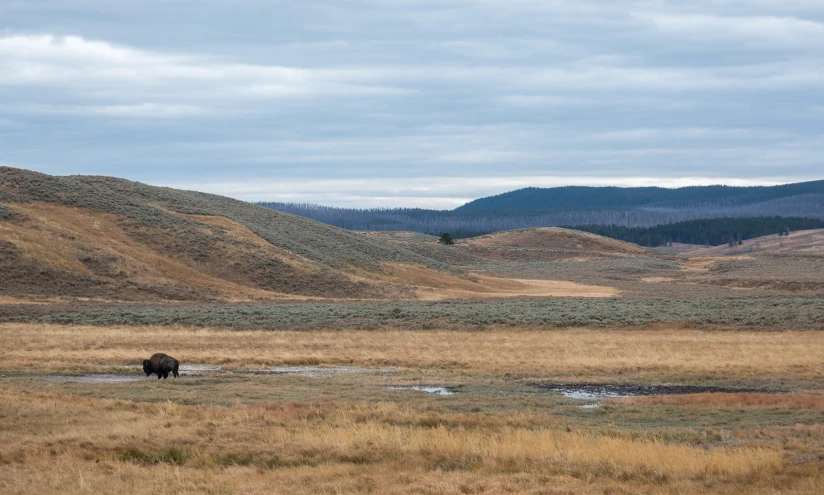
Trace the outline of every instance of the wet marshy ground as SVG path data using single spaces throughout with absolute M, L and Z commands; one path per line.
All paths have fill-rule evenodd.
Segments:
M 580 399 L 623 398 L 641 396 L 697 394 L 704 393 L 785 393 L 780 390 L 758 390 L 749 388 L 735 387 L 666 384 L 655 385 L 651 384 L 614 384 L 592 383 L 534 383 L 533 385 L 541 389 L 557 393 L 569 398 Z
M 711 386 L 668 384 L 615 384 L 593 383 L 533 383 L 532 385 L 544 390 L 558 394 L 570 399 L 585 400 L 589 402 L 578 407 L 585 409 L 595 409 L 600 407 L 599 399 L 617 399 L 635 397 L 666 396 L 715 393 L 734 394 L 746 394 L 755 393 L 780 394 L 786 392 L 779 390 L 758 390 L 750 388 L 723 386 Z
M 264 368 L 232 369 L 226 369 L 213 365 L 189 364 L 179 366 L 180 378 L 193 377 L 216 376 L 234 374 L 245 375 L 284 375 L 321 378 L 329 378 L 336 374 L 345 373 L 392 373 L 396 370 L 389 368 L 365 368 L 344 366 L 334 367 L 304 366 L 284 366 Z M 106 374 L 94 373 L 78 375 L 33 375 L 28 377 L 59 383 L 69 382 L 86 383 L 118 383 L 138 381 L 148 379 L 138 366 L 117 366 L 113 368 L 135 370 L 134 374 Z M 149 379 L 158 379 L 153 374 Z

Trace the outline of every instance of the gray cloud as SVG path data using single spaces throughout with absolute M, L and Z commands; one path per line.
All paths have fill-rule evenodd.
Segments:
M 101 0 L 8 1 L 0 7 L 4 25 L 0 34 L 0 162 L 50 173 L 96 173 L 224 193 L 247 199 L 284 199 L 334 204 L 450 207 L 466 199 L 529 185 L 747 182 L 768 183 L 819 178 L 823 147 L 824 69 L 819 54 L 824 43 L 824 5 L 815 1 L 644 1 L 408 0 L 265 2 L 261 0 L 178 2 L 151 0 L 118 4 L 117 10 Z

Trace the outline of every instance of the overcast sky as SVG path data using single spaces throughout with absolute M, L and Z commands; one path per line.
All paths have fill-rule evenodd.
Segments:
M 767 184 L 824 178 L 824 0 L 571 1 L 477 0 L 268 1 L 260 0 L 1 0 L 0 5 L 0 164 L 56 174 L 98 174 L 229 195 L 248 200 L 283 200 L 346 206 L 417 206 L 448 209 L 474 198 L 531 185 L 677 185 L 701 183 Z

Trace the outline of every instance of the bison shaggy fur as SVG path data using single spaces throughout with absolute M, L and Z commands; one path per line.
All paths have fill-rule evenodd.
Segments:
M 163 353 L 156 353 L 149 359 L 143 361 L 143 370 L 146 374 L 147 377 L 154 373 L 157 374 L 158 379 L 162 378 L 166 379 L 171 372 L 175 378 L 179 377 L 178 370 L 179 364 L 178 360 Z

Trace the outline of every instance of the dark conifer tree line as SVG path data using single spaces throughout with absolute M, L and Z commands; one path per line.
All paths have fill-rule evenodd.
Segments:
M 741 241 L 763 236 L 776 234 L 783 235 L 788 231 L 815 229 L 824 228 L 824 221 L 816 219 L 775 217 L 760 217 L 756 218 L 729 218 L 696 220 L 646 228 L 630 228 L 611 225 L 599 225 L 577 226 L 576 229 L 608 237 L 649 247 L 665 246 L 668 242 L 690 244 L 707 244 L 714 246 L 730 243 L 734 245 Z
M 473 201 L 455 210 L 431 210 L 410 208 L 374 209 L 340 208 L 307 204 L 262 202 L 258 205 L 310 218 L 345 229 L 375 231 L 411 231 L 438 236 L 447 231 L 455 238 L 465 238 L 506 230 L 540 227 L 563 226 L 596 232 L 611 237 L 649 246 L 670 242 L 679 242 L 717 245 L 726 243 L 731 232 L 746 239 L 761 235 L 772 234 L 785 227 L 795 230 L 820 227 L 824 216 L 824 180 L 771 187 L 731 187 L 723 186 L 691 187 L 676 189 L 650 188 L 610 188 L 568 187 L 545 189 L 529 188 Z M 775 218 L 789 219 L 783 223 Z

